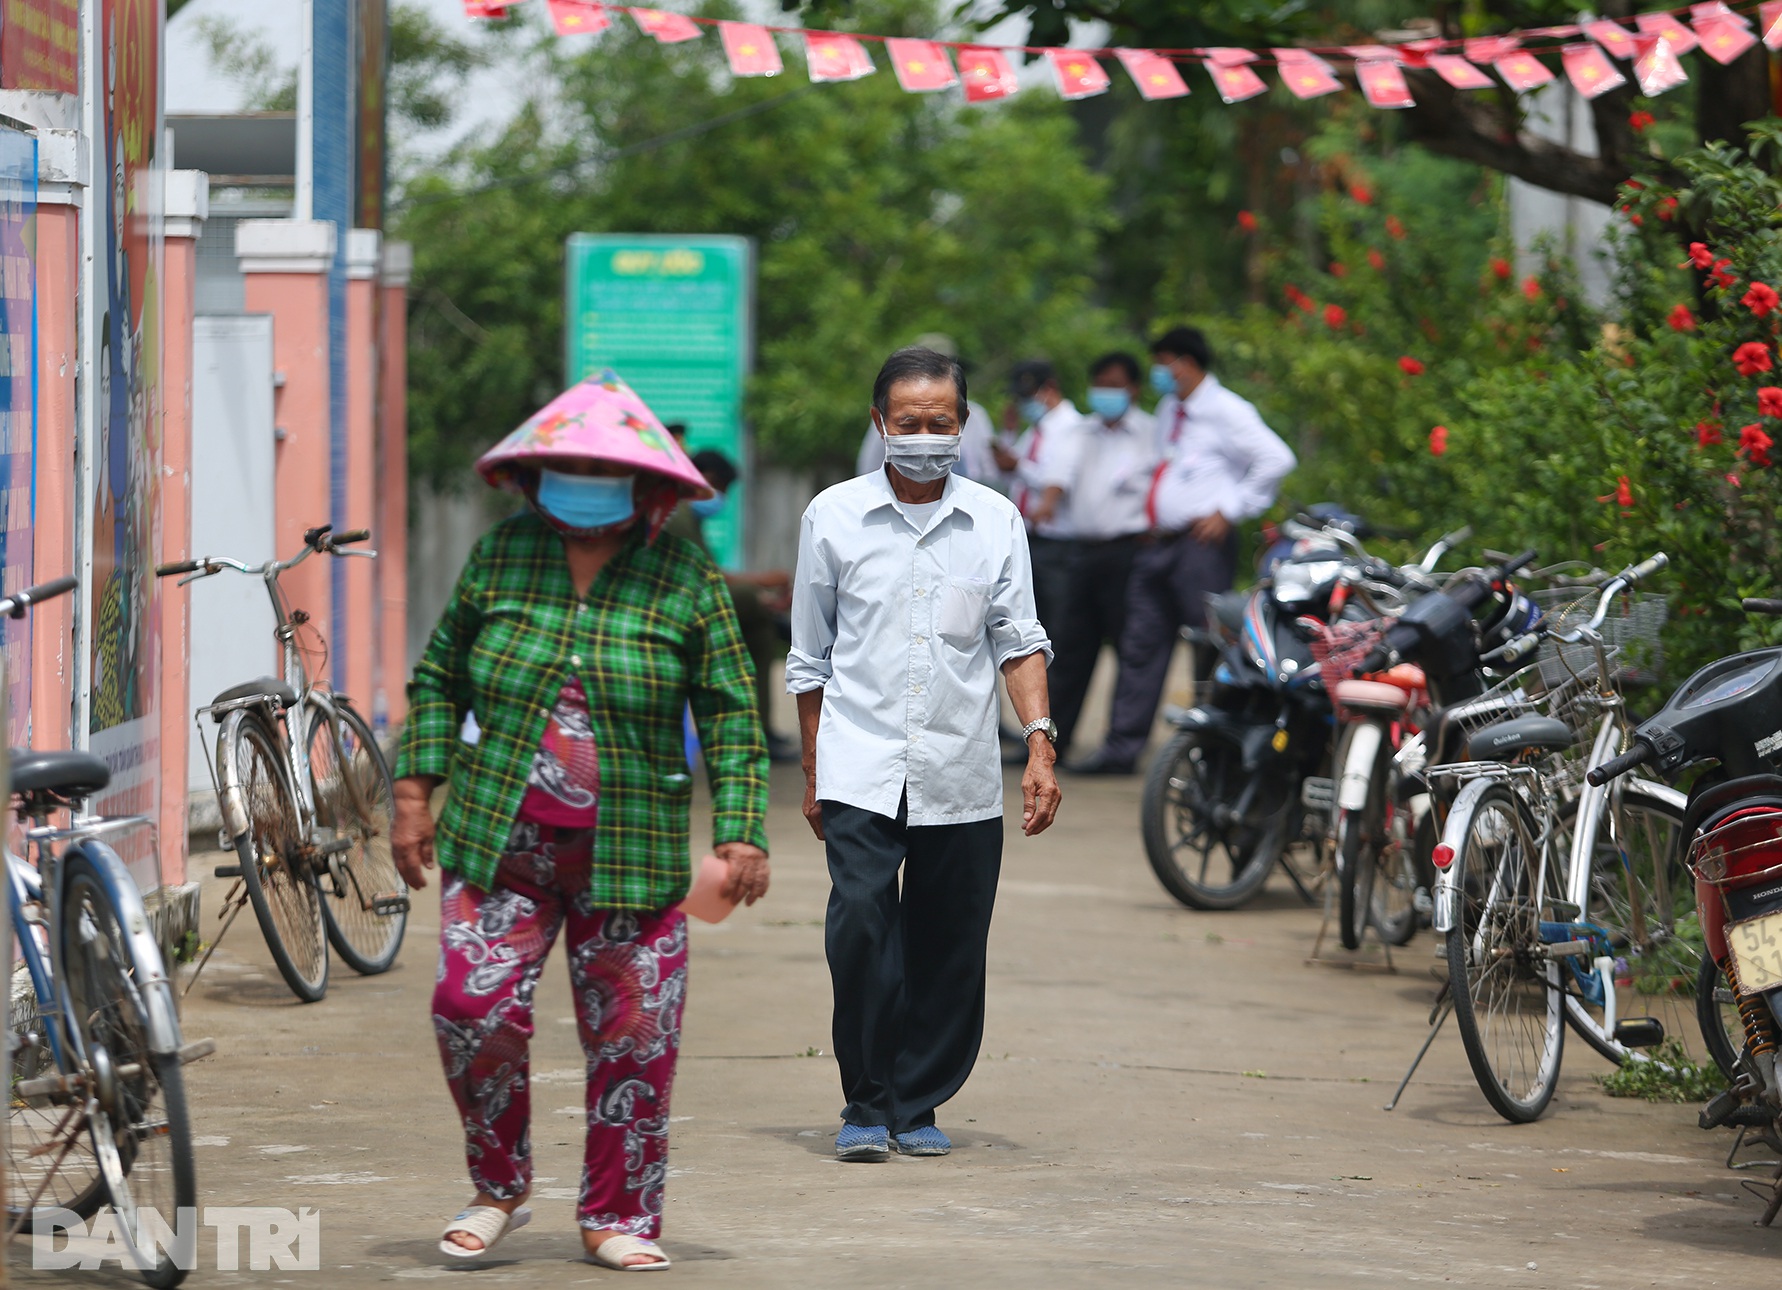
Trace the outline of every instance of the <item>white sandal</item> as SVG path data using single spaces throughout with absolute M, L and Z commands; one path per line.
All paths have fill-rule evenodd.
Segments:
M 602 1266 L 623 1271 L 639 1271 L 666 1270 L 670 1265 L 668 1258 L 657 1244 L 649 1240 L 625 1234 L 613 1234 L 606 1239 L 587 1257 Z M 626 1264 L 625 1259 L 639 1254 L 651 1256 L 654 1261 L 637 1264 Z
M 528 1224 L 532 1216 L 531 1210 L 523 1205 L 510 1213 L 495 1206 L 472 1206 L 465 1209 L 450 1221 L 442 1234 L 439 1247 L 442 1253 L 457 1258 L 475 1258 L 489 1254 L 506 1234 Z M 462 1232 L 483 1242 L 481 1248 L 471 1249 L 447 1239 L 453 1234 Z

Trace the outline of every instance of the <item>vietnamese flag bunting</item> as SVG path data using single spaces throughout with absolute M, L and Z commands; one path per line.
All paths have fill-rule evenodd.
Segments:
M 1178 69 L 1170 59 L 1153 51 L 1121 48 L 1114 51 L 1141 94 L 1147 100 L 1167 99 L 1185 96 L 1190 92 Z
M 1555 75 L 1531 53 L 1518 50 L 1497 58 L 1494 64 L 1499 74 L 1509 86 L 1520 91 L 1531 90 L 1552 81 Z
M 1626 83 L 1626 79 L 1613 65 L 1602 48 L 1591 41 L 1565 45 L 1562 51 L 1562 65 L 1569 80 L 1578 93 L 1588 100 Z
M 1110 83 L 1108 76 L 1095 57 L 1075 50 L 1052 48 L 1045 51 L 1055 76 L 1061 97 L 1069 101 L 1102 94 L 1108 90 Z
M 872 73 L 875 69 L 870 56 L 860 41 L 851 36 L 836 33 L 811 31 L 804 33 L 809 78 L 813 81 L 824 82 L 852 81 Z
M 508 8 L 518 0 L 464 0 L 465 17 L 477 19 L 499 19 L 507 17 Z
M 610 19 L 604 10 L 583 0 L 548 0 L 549 10 L 557 35 L 595 34 L 610 26 Z
M 1402 70 L 1396 61 L 1384 59 L 1366 59 L 1356 63 L 1356 74 L 1366 98 L 1375 107 L 1385 109 L 1400 109 L 1414 107 L 1414 100 L 1408 88 Z
M 1341 90 L 1342 85 L 1327 62 L 1309 51 L 1294 49 L 1275 49 L 1279 76 L 1284 86 L 1298 98 L 1305 100 Z
M 1729 14 L 1708 19 L 1696 19 L 1695 31 L 1703 51 L 1723 65 L 1729 64 L 1759 42 L 1739 16 Z
M 972 47 L 960 48 L 957 54 L 959 76 L 963 82 L 967 102 L 982 102 L 1004 99 L 1018 92 L 1018 79 L 1005 53 L 999 49 Z
M 1583 23 L 1583 32 L 1599 44 L 1611 56 L 1618 59 L 1631 59 L 1637 55 L 1637 49 L 1634 37 L 1618 23 L 1610 20 L 1599 19 Z
M 958 83 L 953 68 L 943 48 L 937 43 L 920 39 L 894 38 L 886 42 L 895 73 L 902 87 L 908 92 L 927 92 L 946 88 Z
M 699 26 L 690 19 L 680 14 L 648 8 L 633 8 L 629 11 L 641 30 L 664 44 L 677 43 L 697 38 L 701 35 Z
M 1640 51 L 1634 65 L 1635 78 L 1642 92 L 1649 96 L 1655 96 L 1685 83 L 1688 78 L 1681 65 L 1677 52 L 1670 41 L 1658 36 L 1647 36 L 1639 38 Z
M 1256 55 L 1251 51 L 1238 48 L 1219 47 L 1206 49 L 1207 71 L 1212 77 L 1221 99 L 1229 105 L 1262 94 L 1267 88 L 1259 76 L 1247 64 L 1256 60 Z
M 1762 34 L 1763 43 L 1772 50 L 1782 48 L 1782 0 L 1764 0 L 1759 9 L 1759 28 Z
M 1428 65 L 1450 85 L 1457 89 L 1467 90 L 1491 88 L 1494 83 L 1488 75 L 1466 59 L 1455 55 L 1432 54 L 1428 56 Z
M 723 45 L 733 74 L 739 76 L 773 76 L 783 72 L 782 60 L 770 33 L 761 25 L 749 23 L 723 21 L 718 24 Z
M 1468 38 L 1463 43 L 1464 56 L 1476 64 L 1492 63 L 1517 49 L 1520 38 L 1513 36 L 1497 35 L 1484 37 Z
M 1699 43 L 1695 35 L 1669 13 L 1644 13 L 1636 16 L 1636 24 L 1643 35 L 1660 37 L 1671 45 L 1673 54 L 1680 56 L 1694 50 Z

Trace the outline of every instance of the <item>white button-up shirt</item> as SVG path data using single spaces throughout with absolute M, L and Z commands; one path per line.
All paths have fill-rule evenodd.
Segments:
M 1071 490 L 1076 481 L 1083 449 L 1084 418 L 1067 398 L 1048 411 L 1024 432 L 1013 449 L 1018 464 L 1007 476 L 1011 481 L 1010 496 L 1037 536 L 1067 540 L 1077 536 L 1073 515 Z M 1031 518 L 1048 488 L 1055 486 L 1064 490 L 1051 519 L 1043 523 L 1034 523 Z
M 1166 395 L 1156 410 L 1158 441 L 1168 464 L 1158 476 L 1153 491 L 1154 528 L 1179 532 L 1194 521 L 1219 512 L 1234 524 L 1257 516 L 1273 503 L 1280 481 L 1297 464 L 1293 452 L 1264 422 L 1253 405 L 1207 374 L 1185 401 Z
M 1147 496 L 1159 461 L 1154 417 L 1133 406 L 1111 426 L 1098 415 L 1085 419 L 1080 464 L 1070 495 L 1072 520 L 1079 538 L 1096 541 L 1126 537 L 1145 532 L 1150 526 L 1146 510 Z
M 832 486 L 813 500 L 803 516 L 793 598 L 787 690 L 794 695 L 822 688 L 823 698 L 816 750 L 817 798 L 856 806 L 893 819 L 907 790 L 910 826 L 951 824 L 998 817 L 1002 811 L 1002 771 L 998 729 L 998 671 L 1005 662 L 1052 648 L 1035 612 L 1026 534 L 1016 507 L 990 488 L 950 475 L 937 510 L 919 527 L 896 498 L 884 471 Z

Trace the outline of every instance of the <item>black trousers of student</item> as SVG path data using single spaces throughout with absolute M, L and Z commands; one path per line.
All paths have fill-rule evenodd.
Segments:
M 1078 542 L 1067 585 L 1066 611 L 1055 627 L 1047 626 L 1054 645 L 1054 656 L 1047 675 L 1052 715 L 1058 726 L 1057 754 L 1062 758 L 1071 750 L 1075 729 L 1104 643 L 1118 646 L 1125 624 L 1128 587 L 1139 543 L 1137 537 Z
M 935 1110 L 962 1088 L 978 1057 L 985 1014 L 986 948 L 1001 860 L 1003 819 L 911 828 L 904 803 L 894 819 L 839 802 L 823 801 L 822 808 L 832 886 L 824 936 L 834 991 L 833 1043 L 847 1104 L 841 1116 L 849 1124 L 887 1127 L 894 1135 L 935 1123 Z

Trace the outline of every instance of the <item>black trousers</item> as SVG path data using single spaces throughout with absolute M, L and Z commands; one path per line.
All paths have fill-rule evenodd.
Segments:
M 826 947 L 834 991 L 833 1043 L 847 1104 L 841 1116 L 849 1124 L 887 1127 L 894 1135 L 935 1123 L 935 1109 L 963 1087 L 978 1057 L 985 1012 L 986 947 L 1001 859 L 1003 819 L 910 828 L 905 805 L 895 819 L 831 800 L 822 806 L 832 887 L 826 918 Z
M 1070 585 L 1080 544 L 1075 541 L 1038 536 L 1030 533 L 1029 542 L 1036 615 L 1056 646 L 1057 635 L 1071 611 Z
M 1066 756 L 1104 643 L 1119 645 L 1125 621 L 1128 587 L 1138 546 L 1136 537 L 1080 542 L 1070 566 L 1064 613 L 1051 631 L 1055 653 L 1047 674 L 1052 715 L 1058 726 L 1057 755 Z

